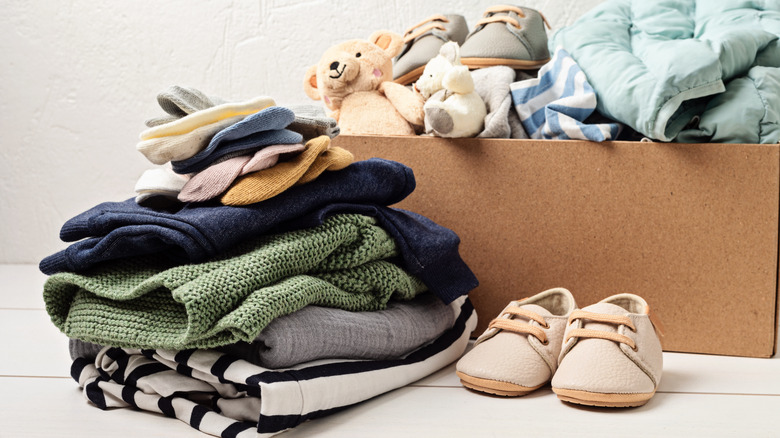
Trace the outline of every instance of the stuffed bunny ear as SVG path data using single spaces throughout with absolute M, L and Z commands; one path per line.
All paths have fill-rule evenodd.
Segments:
M 457 43 L 453 41 L 451 41 L 442 45 L 440 49 L 439 54 L 449 61 L 452 65 L 457 65 L 461 64 L 460 59 L 459 51 L 459 47 Z
M 394 57 L 399 54 L 403 46 L 403 37 L 396 33 L 384 30 L 380 30 L 373 33 L 369 38 L 369 42 L 370 42 L 378 46 L 387 53 L 390 57 Z
M 320 95 L 319 90 L 317 84 L 317 77 L 316 75 L 317 65 L 313 65 L 308 68 L 303 83 L 304 90 L 307 96 L 314 100 L 320 100 Z

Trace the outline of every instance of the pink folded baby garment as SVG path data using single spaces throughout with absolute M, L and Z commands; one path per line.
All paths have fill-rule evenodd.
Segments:
M 203 202 L 215 198 L 227 190 L 236 178 L 242 175 L 272 167 L 277 163 L 281 154 L 302 152 L 306 146 L 302 144 L 282 144 L 268 146 L 259 150 L 253 155 L 246 155 L 230 158 L 212 165 L 192 177 L 184 186 L 178 194 L 178 200 L 185 202 Z

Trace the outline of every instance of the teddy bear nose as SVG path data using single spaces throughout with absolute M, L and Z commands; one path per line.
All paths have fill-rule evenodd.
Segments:
M 330 64 L 330 70 L 337 70 L 339 66 L 339 62 L 337 61 L 335 61 Z

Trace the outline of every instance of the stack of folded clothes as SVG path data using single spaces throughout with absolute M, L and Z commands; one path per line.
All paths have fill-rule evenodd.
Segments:
M 393 161 L 371 158 L 324 172 L 256 201 L 237 206 L 216 201 L 168 203 L 157 209 L 135 199 L 100 204 L 64 223 L 59 236 L 71 246 L 42 260 L 40 269 L 49 276 L 42 293 L 53 323 L 71 339 L 72 373 L 88 400 L 101 409 L 128 407 L 173 416 L 204 432 L 221 437 L 271 435 L 417 380 L 459 359 L 477 320 L 467 295 L 478 283 L 458 253 L 459 237 L 421 215 L 387 206 L 401 201 L 415 189 L 412 169 Z M 217 130 L 193 157 L 207 150 L 209 143 L 240 121 Z M 283 158 L 268 169 L 299 161 L 304 152 Z M 249 199 L 267 183 L 255 181 L 243 193 Z M 306 141 L 318 148 L 330 139 L 327 133 Z M 175 123 L 205 111 L 200 109 L 158 126 Z M 272 129 L 297 132 L 282 122 Z M 268 105 L 254 114 L 276 108 Z
M 158 95 L 157 100 L 160 106 L 168 115 L 146 121 L 148 128 L 141 133 L 137 149 L 152 163 L 169 167 L 150 169 L 136 183 L 137 203 L 159 204 L 160 197 L 186 202 L 203 202 L 215 199 L 226 205 L 244 205 L 262 201 L 278 194 L 295 184 L 303 184 L 315 179 L 325 170 L 339 170 L 350 164 L 353 158 L 349 151 L 336 147 L 330 147 L 330 139 L 340 132 L 335 120 L 325 116 L 323 109 L 312 106 L 285 107 L 277 106 L 272 98 L 263 96 L 242 102 L 226 102 L 220 98 L 210 97 L 196 89 L 179 86 L 173 86 Z

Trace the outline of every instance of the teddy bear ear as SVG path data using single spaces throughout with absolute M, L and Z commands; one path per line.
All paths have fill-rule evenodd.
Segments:
M 304 90 L 308 97 L 314 100 L 320 100 L 320 96 L 319 91 L 317 85 L 317 79 L 316 75 L 317 65 L 313 65 L 308 68 L 303 82 Z
M 399 34 L 389 31 L 381 30 L 373 33 L 369 38 L 370 42 L 378 46 L 383 50 L 391 57 L 395 57 L 401 51 L 403 44 L 403 37 Z

